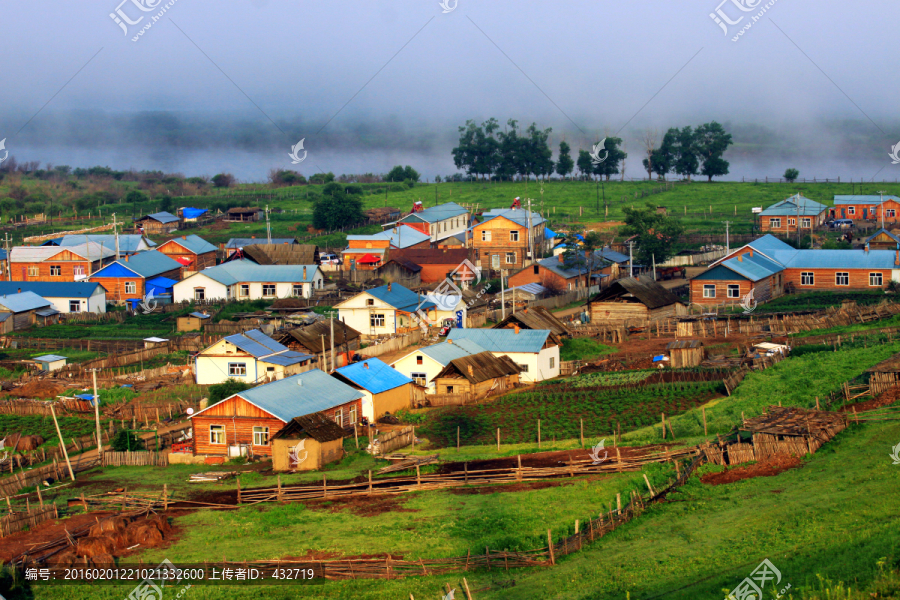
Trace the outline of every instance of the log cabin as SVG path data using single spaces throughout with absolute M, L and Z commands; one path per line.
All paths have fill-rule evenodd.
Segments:
M 545 221 L 538 213 L 520 209 L 496 209 L 483 213 L 484 220 L 473 227 L 472 246 L 474 250 L 475 264 L 481 267 L 483 271 L 490 271 L 489 277 L 497 277 L 501 270 L 517 271 L 532 263 L 531 248 L 538 249 L 544 244 Z
M 277 472 L 289 471 L 293 472 L 319 469 L 326 464 L 340 460 L 344 455 L 343 446 L 344 430 L 333 421 L 321 413 L 311 413 L 313 414 L 296 417 L 271 438 L 273 470 Z
M 180 222 L 180 218 L 166 211 L 145 215 L 135 219 L 134 224 L 139 230 L 141 234 L 165 234 L 178 229 Z
M 666 349 L 669 354 L 669 366 L 672 368 L 682 368 L 699 366 L 705 356 L 704 343 L 699 340 L 677 340 L 667 344 Z
M 245 448 L 247 454 L 272 456 L 271 438 L 296 417 L 321 412 L 342 428 L 351 427 L 357 422 L 363 393 L 316 369 L 271 383 L 242 391 L 194 414 L 191 418 L 193 430 L 193 455 L 228 456 L 231 447 Z
M 646 326 L 653 322 L 687 314 L 687 307 L 677 296 L 654 281 L 647 279 L 623 278 L 614 282 L 591 299 L 588 303 L 591 324 L 604 324 Z
M 113 262 L 92 274 L 87 280 L 99 283 L 107 290 L 107 302 L 121 304 L 132 299 L 143 299 L 147 293 L 146 283 L 148 279 L 162 277 L 176 281 L 180 280 L 182 264 L 160 252 L 152 250 L 128 256 Z
M 549 330 L 561 338 L 568 337 L 571 333 L 564 323 L 545 307 L 541 306 L 533 306 L 511 314 L 490 328 L 493 329 L 513 329 L 517 326 L 522 329 L 539 330 Z
M 763 210 L 759 217 L 761 230 L 776 233 L 788 234 L 792 232 L 796 233 L 798 229 L 810 231 L 824 223 L 827 217 L 829 207 L 809 199 L 798 193 Z
M 519 373 L 523 369 L 507 356 L 495 356 L 488 351 L 451 360 L 433 379 L 437 394 L 468 394 L 471 400 L 480 399 L 492 394 L 502 393 L 514 387 L 519 381 Z
M 156 249 L 160 252 L 179 262 L 183 265 L 183 277 L 188 276 L 194 272 L 199 271 L 205 268 L 215 266 L 216 262 L 216 247 L 197 235 L 190 234 L 169 240 L 159 245 Z
M 900 236 L 887 230 L 888 229 L 881 228 L 863 241 L 863 245 L 868 245 L 870 249 L 885 249 L 892 250 L 900 248 Z
M 64 247 L 52 246 L 16 246 L 11 249 L 9 255 L 10 268 L 9 275 L 12 281 L 31 281 L 68 282 L 84 280 L 89 276 L 115 260 L 115 247 L 90 242 L 85 244 Z

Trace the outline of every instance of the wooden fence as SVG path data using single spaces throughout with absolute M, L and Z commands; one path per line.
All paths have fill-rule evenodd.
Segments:
M 403 448 L 412 444 L 414 436 L 414 427 L 406 427 L 399 430 L 395 430 L 378 436 L 379 448 L 379 452 L 383 455 L 387 454 L 399 448 Z
M 25 511 L 16 511 L 0 517 L 0 537 L 4 537 L 27 528 L 30 529 L 42 522 L 53 519 L 58 518 L 58 512 L 56 504 L 43 505 L 43 503 L 39 506 L 31 507 Z
M 481 312 L 475 313 L 467 312 L 466 323 L 466 328 L 478 328 L 482 327 L 486 324 L 487 320 L 487 315 L 485 312 Z
M 13 476 L 0 480 L 0 496 L 10 496 L 14 495 L 24 488 L 38 485 L 49 477 L 57 481 L 69 478 L 68 468 L 64 460 L 58 460 L 51 464 L 26 471 L 20 471 Z M 79 456 L 70 457 L 72 468 L 75 473 L 99 466 L 100 462 L 96 457 L 89 459 Z
M 425 397 L 425 404 L 432 407 L 451 406 L 462 406 L 476 403 L 475 400 L 469 392 L 464 392 L 456 394 L 427 394 Z
M 168 466 L 168 455 L 161 453 L 149 451 L 128 451 L 124 452 L 108 451 L 104 451 L 102 458 L 102 466 Z
M 390 353 L 396 352 L 408 346 L 418 344 L 422 339 L 422 334 L 421 330 L 417 329 L 406 334 L 376 343 L 358 351 L 361 356 L 368 358 Z
M 61 322 L 68 324 L 75 323 L 88 323 L 109 322 L 124 323 L 126 314 L 124 311 L 113 311 L 101 313 L 89 312 L 65 313 L 60 314 Z

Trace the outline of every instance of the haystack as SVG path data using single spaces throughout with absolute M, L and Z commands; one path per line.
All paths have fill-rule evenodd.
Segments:
M 66 388 L 61 384 L 53 381 L 37 379 L 30 382 L 14 391 L 21 397 L 31 398 L 50 399 L 55 398 L 63 393 Z
M 166 518 L 158 515 L 140 521 L 136 521 L 130 524 L 126 532 L 129 545 L 141 544 L 143 546 L 155 546 L 161 544 L 164 540 L 166 535 L 171 529 Z
M 100 537 L 108 534 L 117 535 L 123 533 L 126 529 L 129 521 L 123 517 L 112 517 L 101 521 L 99 521 L 89 529 L 89 536 L 94 537 Z
M 90 536 L 79 539 L 76 548 L 76 555 L 85 557 L 92 558 L 99 556 L 110 555 L 116 548 L 115 540 L 111 537 L 105 535 L 103 536 Z
M 6 436 L 4 444 L 5 448 L 11 448 L 15 452 L 24 452 L 31 451 L 36 449 L 45 442 L 44 437 L 37 435 L 23 435 L 19 433 L 11 433 Z

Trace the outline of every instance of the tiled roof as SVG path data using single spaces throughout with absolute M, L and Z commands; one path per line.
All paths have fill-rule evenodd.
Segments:
M 361 362 L 355 363 L 336 369 L 336 373 L 373 394 L 381 393 L 413 382 L 396 370 L 377 358 L 371 358 Z

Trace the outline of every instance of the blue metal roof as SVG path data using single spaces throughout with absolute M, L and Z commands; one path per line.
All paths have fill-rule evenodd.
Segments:
M 206 319 L 211 318 L 211 315 L 198 312 L 193 312 L 189 315 L 200 319 Z
M 794 248 L 771 234 L 766 234 L 748 244 L 746 244 L 754 249 L 767 254 L 771 251 L 788 250 L 786 251 L 794 250 Z
M 252 330 L 239 334 L 235 334 L 224 337 L 225 340 L 257 358 L 259 358 L 288 350 L 287 348 L 264 334 L 258 330 Z
M 834 195 L 834 205 L 861 204 L 867 204 L 876 205 L 881 204 L 882 198 L 880 195 Z M 900 203 L 900 197 L 893 195 L 884 195 L 883 197 L 884 201 L 891 200 Z
M 480 352 L 485 350 L 480 347 L 475 351 L 471 350 L 478 345 L 471 342 L 471 347 L 467 349 L 461 346 L 457 343 L 451 343 L 443 342 L 419 349 L 415 354 L 419 354 L 426 355 L 442 365 L 446 366 L 452 360 Z
M 884 234 L 899 244 L 900 244 L 900 237 L 883 228 L 881 228 L 872 235 L 865 239 L 863 243 L 867 244 L 878 235 Z
M 248 245 L 263 244 L 294 244 L 298 243 L 296 238 L 272 238 L 270 243 L 267 238 L 231 238 L 226 244 L 226 249 L 232 249 L 241 248 Z
M 608 247 L 605 247 L 595 252 L 596 255 L 606 260 L 617 263 L 627 263 L 629 260 L 629 256 L 619 252 L 612 250 Z
M 750 255 L 746 253 L 737 257 L 728 260 L 721 263 L 721 266 L 725 267 L 733 271 L 754 282 L 763 279 L 783 270 L 782 266 L 758 254 Z
M 289 283 L 312 282 L 319 268 L 316 264 L 306 265 L 260 265 L 250 260 L 241 259 L 227 262 L 216 266 L 207 268 L 199 272 L 208 277 L 225 285 L 233 285 L 237 283 L 256 282 L 265 282 L 270 283 L 285 282 Z M 307 271 L 304 279 L 304 267 Z
M 377 358 L 371 358 L 366 360 L 336 369 L 335 372 L 360 387 L 374 394 L 378 394 L 413 382 L 412 380 L 403 375 L 396 370 Z
M 583 263 L 560 262 L 559 258 L 560 254 L 556 256 L 543 259 L 537 261 L 538 264 L 558 275 L 566 279 L 587 275 L 588 271 L 587 265 Z M 595 261 L 593 272 L 593 277 L 602 279 L 609 276 L 597 272 L 605 267 L 607 263 L 602 258 Z
M 364 292 L 384 302 L 393 308 L 413 313 L 420 304 L 423 309 L 428 309 L 435 306 L 434 302 L 427 301 L 426 296 L 421 296 L 399 284 L 393 283 L 389 292 L 388 285 L 381 286 L 367 290 Z
M 37 316 L 44 317 L 48 317 L 53 315 L 60 314 L 60 311 L 55 308 L 51 307 L 41 308 L 36 310 L 35 313 Z
M 182 265 L 161 252 L 150 250 L 136 253 L 124 259 L 116 261 L 94 273 L 90 278 L 113 277 L 132 277 L 136 274 L 144 278 L 151 278 L 165 272 L 180 269 Z M 132 271 L 132 274 L 120 270 Z M 114 269 L 117 265 L 120 269 Z
M 5 322 L 12 314 L 13 313 L 4 312 L 0 312 L 0 323 Z
M 156 213 L 150 214 L 142 218 L 149 218 L 164 224 L 175 222 L 179 222 L 180 220 L 177 216 L 165 211 Z
M 31 360 L 38 362 L 46 362 L 44 363 L 54 362 L 62 360 L 67 360 L 67 357 L 57 355 L 47 354 L 49 355 L 44 355 L 32 358 Z
M 314 356 L 295 351 L 289 350 L 284 352 L 283 352 L 260 359 L 262 362 L 284 366 L 289 366 L 295 364 L 304 362 L 313 358 Z
M 461 215 L 467 214 L 468 210 L 453 202 L 449 202 L 433 207 L 427 208 L 420 212 L 408 215 L 399 220 L 402 222 L 418 219 L 425 222 L 432 223 L 437 222 Z
M 170 241 L 179 245 L 196 254 L 201 254 L 211 252 L 215 252 L 217 248 L 202 238 L 194 234 L 192 234 L 179 238 L 175 238 Z
M 527 227 L 527 224 L 529 211 L 522 209 L 493 209 L 483 213 L 484 220 L 481 222 L 484 223 L 494 218 L 503 217 L 523 227 Z M 540 214 L 532 211 L 531 214 L 532 227 L 540 225 L 545 222 Z
M 28 291 L 22 291 L 24 292 L 0 296 L 0 307 L 5 308 L 14 313 L 25 312 L 25 311 L 34 310 L 51 306 L 50 302 L 35 293 Z
M 889 269 L 900 268 L 895 265 L 896 252 L 892 250 L 871 250 L 867 253 L 863 250 L 796 250 L 793 254 L 776 252 L 773 258 L 788 268 L 857 269 Z
M 45 298 L 88 298 L 94 294 L 98 288 L 103 287 L 97 282 L 55 282 L 5 281 L 0 283 L 0 294 L 15 294 L 20 288 L 22 292 L 29 291 Z
M 318 369 L 309 371 L 235 394 L 286 423 L 295 417 L 330 409 L 364 397 L 361 392 Z M 195 417 L 204 411 L 200 411 Z
M 80 234 L 68 234 L 59 239 L 59 243 L 54 245 L 69 247 L 81 245 L 89 241 L 94 243 L 101 244 L 106 248 L 110 248 L 115 249 L 115 240 L 116 236 L 111 234 L 92 234 L 88 235 Z M 143 242 L 149 247 L 156 246 L 156 243 L 139 234 L 120 234 L 118 237 L 120 252 L 129 254 L 137 252 L 141 250 L 141 243 Z
M 146 281 L 147 285 L 159 288 L 168 289 L 172 288 L 177 282 L 168 278 L 162 277 L 155 277 L 157 278 L 150 279 Z
M 769 207 L 761 212 L 760 215 L 771 216 L 793 215 L 810 216 L 816 216 L 827 210 L 829 207 L 805 197 L 800 194 L 796 194 Z
M 549 239 L 556 238 L 557 234 L 547 227 L 545 227 L 545 238 Z
M 397 248 L 404 249 L 430 240 L 430 236 L 409 226 L 402 225 L 393 229 L 389 229 L 375 234 L 367 235 L 347 235 L 347 241 L 387 241 L 393 246 Z M 364 250 L 374 252 L 378 252 L 379 249 L 369 249 L 353 248 L 348 250 L 355 252 Z
M 513 329 L 497 329 L 493 330 L 471 329 L 452 329 L 448 335 L 448 339 L 455 343 L 459 340 L 471 341 L 488 351 L 495 352 L 508 352 L 539 353 L 550 334 L 550 330 L 532 330 L 520 329 L 518 333 Z

